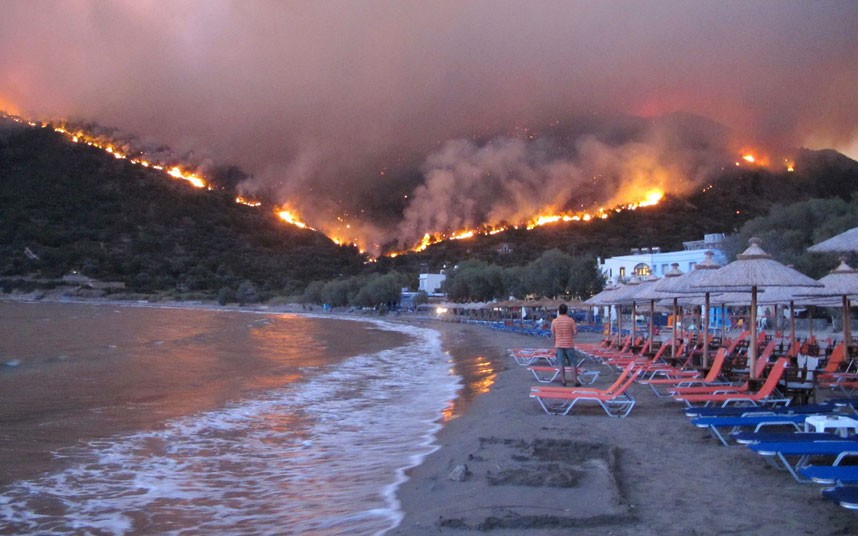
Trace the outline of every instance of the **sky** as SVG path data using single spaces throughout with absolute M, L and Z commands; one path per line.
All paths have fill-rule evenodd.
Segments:
M 245 192 L 271 195 L 329 234 L 351 235 L 368 247 L 389 241 L 411 242 L 423 233 L 519 219 L 542 209 L 585 208 L 645 194 L 648 189 L 679 190 L 699 184 L 724 155 L 744 147 L 765 148 L 775 157 L 793 147 L 832 148 L 858 158 L 858 5 L 853 1 L 553 1 L 195 0 L 3 0 L 0 21 L 0 109 L 38 119 L 78 119 L 121 129 L 144 143 L 165 144 L 202 162 L 235 163 L 253 177 L 241 186 Z

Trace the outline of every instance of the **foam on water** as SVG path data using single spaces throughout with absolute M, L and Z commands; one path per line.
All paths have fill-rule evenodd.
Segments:
M 90 443 L 56 454 L 69 457 L 70 464 L 62 472 L 11 485 L 0 496 L 0 528 L 3 532 L 111 534 L 146 533 L 174 534 L 185 533 L 249 534 L 301 533 L 328 534 L 379 534 L 397 525 L 402 518 L 395 492 L 404 479 L 406 469 L 420 463 L 432 451 L 441 413 L 454 397 L 460 384 L 441 348 L 439 334 L 431 330 L 378 322 L 383 329 L 408 331 L 416 339 L 402 347 L 349 359 L 335 367 L 325 367 L 309 375 L 308 380 L 261 394 L 224 408 L 168 422 L 163 429 Z

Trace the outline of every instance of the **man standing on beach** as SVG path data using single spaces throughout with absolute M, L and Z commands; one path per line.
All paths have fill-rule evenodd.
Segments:
M 568 309 L 566 304 L 560 304 L 557 317 L 552 321 L 551 330 L 555 350 L 556 364 L 558 366 L 562 385 L 566 386 L 566 379 L 565 368 L 567 364 L 571 370 L 573 382 L 576 387 L 580 386 L 577 375 L 577 366 L 574 347 L 574 339 L 577 334 L 577 325 L 574 319 L 567 315 Z

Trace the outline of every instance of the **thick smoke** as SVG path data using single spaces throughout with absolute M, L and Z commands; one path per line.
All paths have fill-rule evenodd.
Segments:
M 591 124 L 586 134 L 561 137 L 554 132 L 534 139 L 500 137 L 483 144 L 461 139 L 448 142 L 427 158 L 423 168 L 425 183 L 416 188 L 413 199 L 404 212 L 404 218 L 397 235 L 405 244 L 414 243 L 428 229 L 451 231 L 476 228 L 486 223 L 520 224 L 542 213 L 590 212 L 599 207 L 610 207 L 632 201 L 641 201 L 652 191 L 683 193 L 700 184 L 731 154 L 726 131 L 704 121 L 691 117 L 670 116 L 656 121 L 642 121 L 618 140 L 618 134 Z
M 514 219 L 542 202 L 569 207 L 610 201 L 612 188 L 631 180 L 692 181 L 712 157 L 690 146 L 673 143 L 671 128 L 611 138 L 583 127 L 589 118 L 636 116 L 651 119 L 677 112 L 695 113 L 731 127 L 729 145 L 833 147 L 858 156 L 858 65 L 858 10 L 851 1 L 760 0 L 753 2 L 526 2 L 517 0 L 309 2 L 270 0 L 173 0 L 167 3 L 132 0 L 5 0 L 0 18 L 0 107 L 38 119 L 76 118 L 114 126 L 171 147 L 176 155 L 193 154 L 196 160 L 236 164 L 253 177 L 243 185 L 250 192 L 272 192 L 314 226 L 375 244 L 391 238 L 392 231 L 420 234 L 426 224 L 452 226 L 480 223 L 481 218 Z M 577 129 L 572 136 L 542 131 L 537 141 L 525 133 L 552 124 Z

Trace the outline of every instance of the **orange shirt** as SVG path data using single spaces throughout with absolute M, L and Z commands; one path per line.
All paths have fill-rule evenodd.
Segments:
M 555 348 L 574 348 L 574 338 L 577 334 L 577 325 L 574 319 L 566 315 L 561 315 L 554 319 L 551 326 L 551 331 L 554 341 Z

